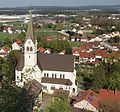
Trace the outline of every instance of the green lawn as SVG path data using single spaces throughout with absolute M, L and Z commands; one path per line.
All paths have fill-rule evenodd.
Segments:
M 80 42 L 75 42 L 69 41 L 69 45 L 73 48 L 74 47 L 79 47 L 84 44 Z
M 43 31 L 45 32 L 36 32 L 36 36 L 40 37 L 44 37 L 49 36 L 57 37 L 66 36 L 62 34 L 61 33 L 52 31 L 51 32 L 47 32 Z

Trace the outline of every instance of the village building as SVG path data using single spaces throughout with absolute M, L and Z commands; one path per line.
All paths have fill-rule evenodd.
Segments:
M 6 57 L 9 52 L 10 54 L 11 49 L 7 47 L 4 47 L 0 49 L 0 57 L 6 58 L 4 57 Z
M 16 67 L 15 73 L 15 77 L 16 85 L 23 87 L 23 86 L 30 81 L 35 80 L 42 84 L 44 88 L 43 91 L 49 93 L 53 93 L 55 89 L 60 89 L 69 91 L 70 95 L 77 93 L 77 92 L 76 73 L 74 60 L 74 56 L 70 55 L 49 54 L 45 54 L 38 52 L 37 45 L 37 41 L 35 37 L 34 36 L 33 32 L 32 19 L 32 15 L 30 15 L 30 20 L 29 20 L 27 33 L 26 40 L 24 46 L 24 52 L 22 53 L 21 54 L 19 61 Z
M 22 42 L 21 40 L 16 40 L 12 45 L 12 50 L 21 50 L 22 48 L 23 43 Z
M 91 90 L 86 90 L 86 91 L 79 93 L 77 97 L 73 103 L 73 107 L 77 108 L 91 111 L 96 112 L 98 112 L 99 106 L 100 106 L 99 101 L 99 95 L 93 91 Z

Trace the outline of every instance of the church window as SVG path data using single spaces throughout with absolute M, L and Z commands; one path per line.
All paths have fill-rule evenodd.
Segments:
M 52 74 L 52 78 L 54 78 L 54 74 Z
M 23 84 L 26 85 L 25 81 Z
M 44 73 L 44 77 L 46 77 L 46 73 Z
M 47 77 L 49 77 L 49 74 L 47 72 Z
M 47 89 L 47 86 L 43 86 L 43 89 Z
M 75 92 L 75 88 L 73 88 L 73 94 Z
M 27 47 L 27 51 L 29 51 L 29 47 Z
M 62 78 L 62 74 L 60 74 L 60 78 Z
M 30 47 L 30 51 L 33 51 L 33 49 L 34 48 Z
M 57 76 L 57 74 L 55 74 L 55 79 Z
M 63 78 L 64 80 L 65 76 L 63 73 Z
M 61 86 L 58 88 L 63 90 L 63 86 Z
M 51 87 L 51 90 L 55 90 L 55 86 L 53 84 Z

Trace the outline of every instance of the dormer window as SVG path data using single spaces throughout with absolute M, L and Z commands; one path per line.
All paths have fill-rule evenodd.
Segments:
M 30 47 L 30 51 L 33 51 L 33 49 L 34 48 Z
M 29 47 L 27 47 L 27 51 L 29 51 Z

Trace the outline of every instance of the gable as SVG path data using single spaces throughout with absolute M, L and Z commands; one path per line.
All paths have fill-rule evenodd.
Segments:
M 27 46 L 33 46 L 34 44 L 32 40 L 33 39 L 28 38 L 30 39 L 27 39 L 24 45 Z

